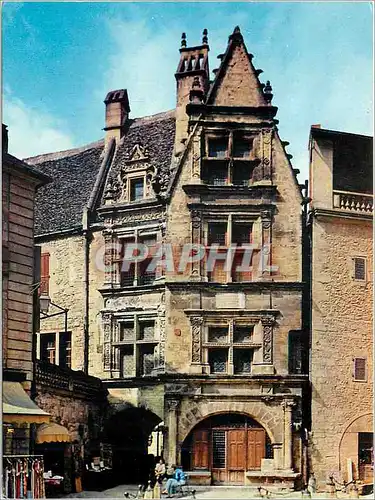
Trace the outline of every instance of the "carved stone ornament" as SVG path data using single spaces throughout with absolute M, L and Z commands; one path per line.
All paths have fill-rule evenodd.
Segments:
M 266 363 L 272 364 L 273 358 L 272 354 L 273 352 L 273 329 L 274 319 L 266 317 L 261 319 L 263 326 L 263 362 Z
M 197 210 L 193 210 L 191 213 L 192 223 L 192 227 L 195 229 L 199 229 L 201 225 L 202 219 L 201 212 Z
M 126 159 L 127 163 L 129 161 L 134 162 L 132 161 L 147 160 L 149 157 L 147 148 L 140 145 L 141 144 L 136 144 L 129 155 L 127 155 Z
M 168 411 L 177 411 L 178 407 L 179 407 L 180 401 L 177 399 L 167 399 L 166 402 L 167 407 Z
M 163 219 L 165 218 L 165 211 L 155 211 L 149 210 L 141 213 L 137 212 L 136 213 L 132 212 L 116 219 L 116 225 L 121 225 L 125 224 L 132 223 L 147 221 Z
M 190 320 L 191 324 L 192 338 L 192 363 L 201 363 L 201 344 L 203 317 L 191 317 Z
M 271 227 L 272 219 L 272 212 L 269 210 L 262 210 L 261 213 L 262 226 L 264 229 L 268 229 Z

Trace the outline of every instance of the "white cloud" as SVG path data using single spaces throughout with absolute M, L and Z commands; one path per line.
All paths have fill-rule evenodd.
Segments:
M 3 100 L 3 122 L 8 126 L 9 140 L 9 153 L 19 158 L 24 158 L 54 151 L 59 151 L 71 148 L 75 146 L 72 136 L 67 132 L 63 131 L 63 124 L 57 119 L 46 112 L 29 107 L 6 91 Z

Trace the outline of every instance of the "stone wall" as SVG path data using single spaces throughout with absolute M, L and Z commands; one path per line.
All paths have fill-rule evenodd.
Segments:
M 329 472 L 334 472 L 346 479 L 346 458 L 354 457 L 354 476 L 358 471 L 358 451 L 356 438 L 350 446 L 345 434 L 352 423 L 372 412 L 373 396 L 372 390 L 373 372 L 372 337 L 372 310 L 373 282 L 372 255 L 372 229 L 370 221 L 360 220 L 351 220 L 344 217 L 331 219 L 318 217 L 313 223 L 313 255 L 312 338 L 311 365 L 312 397 L 312 437 L 310 450 L 312 468 L 322 486 Z M 353 280 L 353 256 L 367 256 L 367 279 L 365 283 Z M 353 360 L 357 357 L 366 357 L 368 380 L 364 382 L 355 381 L 353 375 Z M 360 432 L 372 432 L 371 418 L 364 421 Z

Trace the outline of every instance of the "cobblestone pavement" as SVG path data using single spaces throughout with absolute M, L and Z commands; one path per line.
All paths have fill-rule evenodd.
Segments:
M 255 488 L 237 486 L 233 487 L 219 486 L 213 487 L 193 487 L 197 490 L 195 496 L 197 500 L 202 499 L 252 499 L 267 498 L 274 499 L 295 498 L 304 498 L 301 492 L 283 493 L 272 493 L 268 496 L 261 497 L 257 489 Z M 101 492 L 87 491 L 77 494 L 70 494 L 64 498 L 124 498 L 124 493 L 129 492 L 131 498 L 137 494 L 137 485 L 120 485 Z M 311 498 L 316 499 L 324 499 L 328 498 L 327 493 L 317 493 Z M 337 498 L 349 498 L 348 494 L 337 492 Z M 360 498 L 374 498 L 373 495 L 360 496 Z M 192 499 L 192 496 L 185 496 L 182 498 Z M 176 500 L 180 498 L 178 495 L 175 495 Z M 162 499 L 166 498 L 164 495 Z

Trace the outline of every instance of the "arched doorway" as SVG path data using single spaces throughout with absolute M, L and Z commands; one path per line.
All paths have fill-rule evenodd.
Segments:
M 194 427 L 183 443 L 181 451 L 182 464 L 185 470 L 194 471 L 210 471 L 213 484 L 244 484 L 245 470 L 256 470 L 261 468 L 261 462 L 263 458 L 274 458 L 270 439 L 264 428 L 255 420 L 243 414 L 235 413 L 227 413 L 214 415 L 203 420 Z
M 142 408 L 130 407 L 115 414 L 108 420 L 105 427 L 106 441 L 112 445 L 112 456 L 114 477 L 117 483 L 127 484 L 133 484 L 138 483 L 147 484 L 149 472 L 154 466 L 154 457 L 148 454 L 148 449 L 150 437 L 154 429 L 162 420 L 152 412 Z

